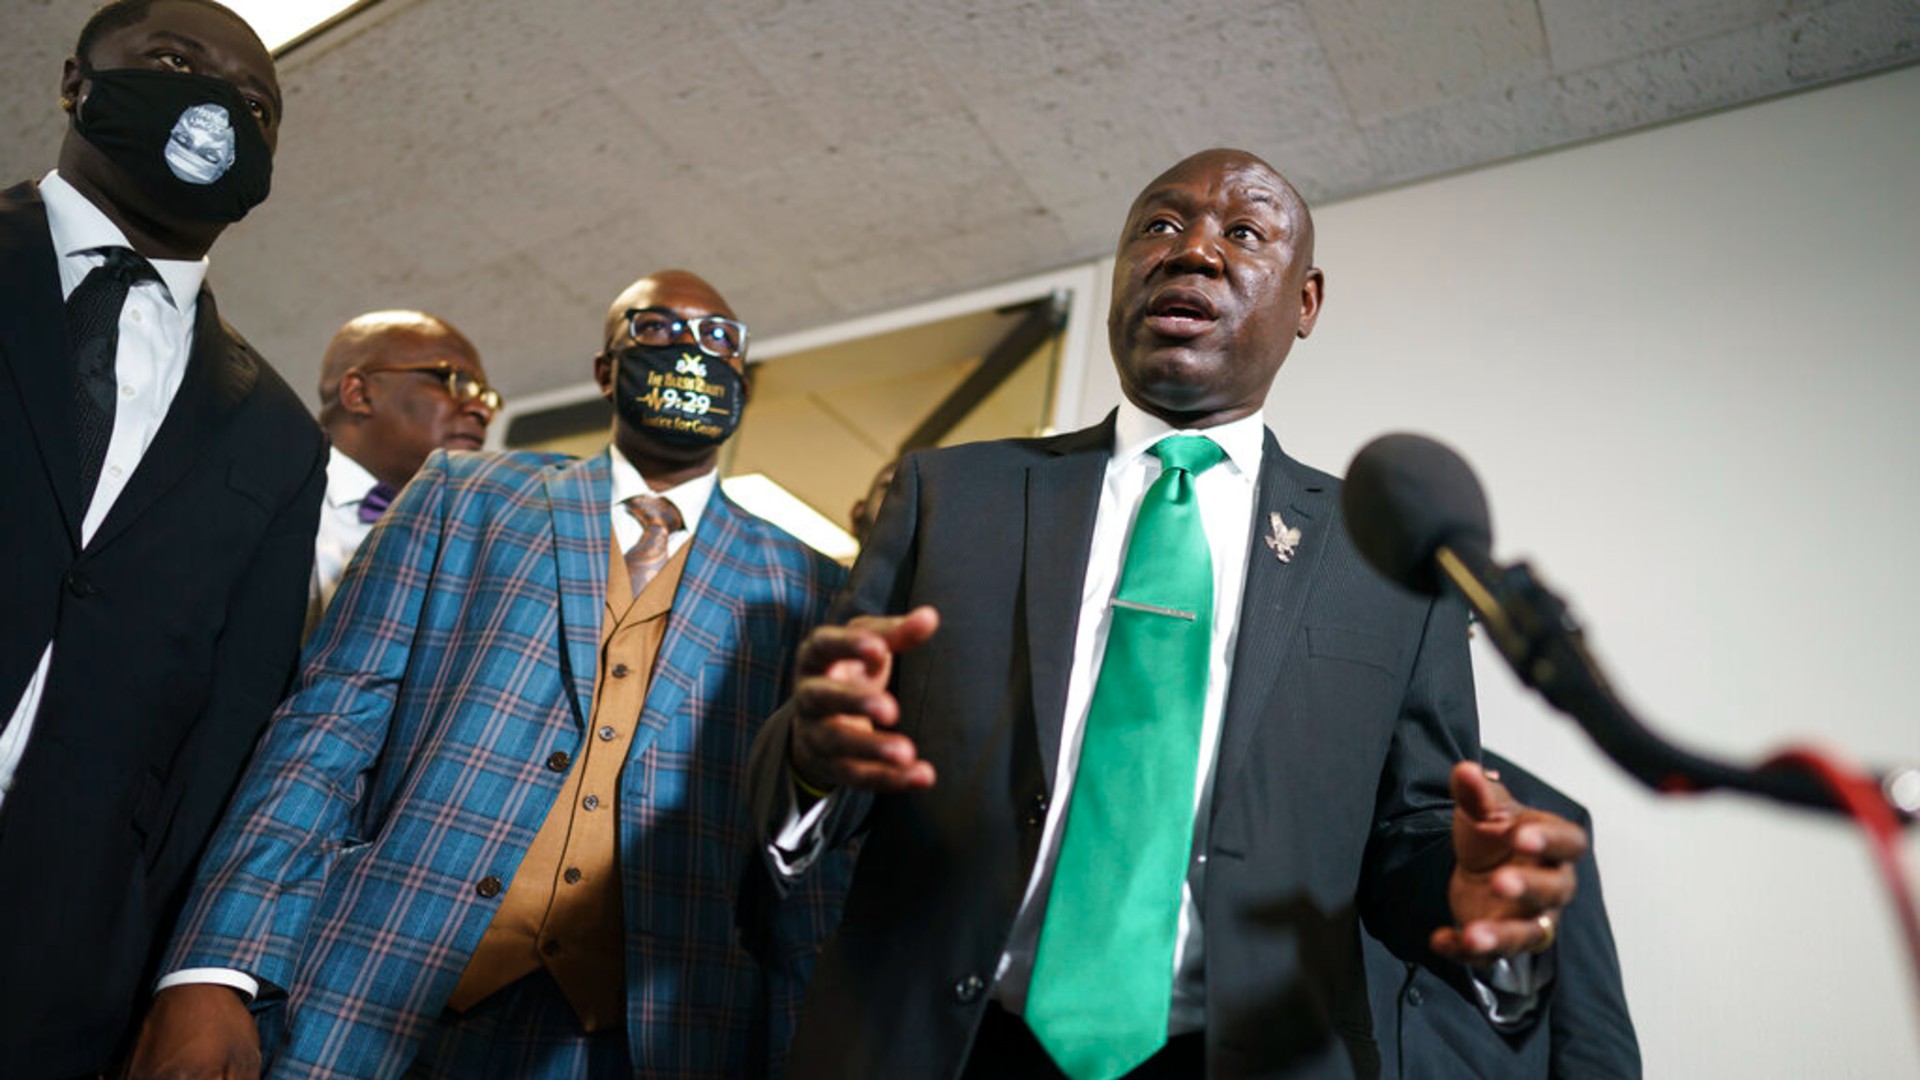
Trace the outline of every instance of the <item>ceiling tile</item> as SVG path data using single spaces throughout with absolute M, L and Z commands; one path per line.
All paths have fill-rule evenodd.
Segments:
M 1545 29 L 1555 72 L 1567 73 L 1747 27 L 1779 17 L 1790 5 L 1786 0 L 1632 0 L 1620 3 L 1594 3 L 1590 0 L 1538 0 L 1541 21 Z
M 1546 68 L 1546 42 L 1534 0 L 1452 0 L 1444 4 L 1411 4 L 1395 0 L 1306 0 L 1306 6 L 1341 84 L 1355 120 L 1364 126 L 1385 117 L 1541 76 Z

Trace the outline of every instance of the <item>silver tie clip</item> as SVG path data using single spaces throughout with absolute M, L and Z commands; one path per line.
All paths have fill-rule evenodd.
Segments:
M 1194 621 L 1196 617 L 1194 613 L 1166 607 L 1148 604 L 1119 598 L 1115 598 L 1111 601 L 1112 606 L 1180 619 L 1186 621 Z

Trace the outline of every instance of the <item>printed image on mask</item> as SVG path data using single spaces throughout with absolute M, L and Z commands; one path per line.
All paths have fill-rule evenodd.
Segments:
M 153 202 L 188 220 L 234 222 L 267 197 L 271 186 L 272 154 L 261 129 L 237 89 L 223 80 L 198 74 L 137 69 L 83 70 L 90 86 L 73 115 L 75 130 L 136 182 Z
M 173 129 L 165 150 L 165 160 L 175 176 L 186 182 L 198 185 L 212 184 L 228 171 L 235 159 L 235 134 L 226 109 L 216 104 L 195 105 L 183 112 Z
M 684 345 L 648 346 L 633 346 L 618 353 L 615 405 L 624 422 L 669 444 L 695 448 L 724 444 L 738 427 L 744 394 L 744 378 L 728 361 L 704 355 L 696 347 Z

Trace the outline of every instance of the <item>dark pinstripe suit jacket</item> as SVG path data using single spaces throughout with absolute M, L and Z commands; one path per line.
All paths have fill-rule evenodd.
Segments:
M 1336 479 L 1287 459 L 1269 434 L 1261 470 L 1239 636 L 1216 771 L 1203 910 L 1209 1070 L 1216 1076 L 1344 1076 L 1378 1071 L 1356 924 L 1362 912 L 1379 933 L 1411 950 L 1446 920 L 1445 882 L 1451 871 L 1449 773 L 1453 761 L 1477 755 L 1477 730 L 1462 608 L 1415 598 L 1372 573 L 1349 544 L 1339 515 Z M 797 1077 L 953 1076 L 962 1065 L 1034 862 L 1057 755 L 1082 582 L 1112 435 L 1112 418 L 1100 426 L 1056 438 L 976 444 L 909 456 L 899 470 L 871 539 L 829 620 L 932 603 L 943 615 L 939 634 L 895 668 L 903 725 L 940 772 L 934 789 L 905 796 L 844 798 L 827 824 L 830 843 L 864 836 L 844 919 L 810 986 L 789 1067 Z M 756 819 L 770 829 L 785 812 L 786 709 L 757 740 L 751 785 Z M 1280 562 L 1263 541 L 1271 510 L 1303 533 L 1291 562 Z
M 203 863 L 166 966 L 240 968 L 286 992 L 274 1076 L 397 1077 L 447 1000 L 564 781 L 547 763 L 556 752 L 577 755 L 587 735 L 610 556 L 610 472 L 605 454 L 575 462 L 538 454 L 434 454 L 363 545 L 308 650 L 296 689 L 274 718 Z M 732 1077 L 765 1073 L 784 1048 L 800 985 L 836 906 L 827 888 L 814 888 L 783 907 L 765 968 L 751 959 L 735 935 L 734 893 L 754 842 L 741 791 L 753 735 L 787 690 L 795 643 L 820 617 L 843 571 L 772 525 L 744 513 L 716 491 L 697 527 L 620 785 L 618 842 L 624 894 L 628 1031 L 636 1075 Z

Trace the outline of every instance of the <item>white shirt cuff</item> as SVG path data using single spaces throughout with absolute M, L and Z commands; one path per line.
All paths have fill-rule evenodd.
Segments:
M 230 987 L 238 991 L 251 1003 L 259 996 L 259 981 L 244 973 L 233 969 L 203 967 L 182 969 L 161 977 L 155 985 L 155 993 L 180 985 L 203 984 L 216 984 Z
M 1488 963 L 1468 966 L 1472 987 L 1483 1012 L 1496 1027 L 1505 1030 L 1515 1028 L 1527 1021 L 1540 1006 L 1544 989 L 1553 981 L 1555 969 L 1551 953 L 1537 954 L 1522 953 L 1508 958 L 1497 958 Z
M 802 875 L 818 860 L 821 850 L 820 826 L 838 799 L 839 793 L 834 791 L 817 800 L 803 813 L 799 808 L 799 794 L 790 776 L 788 782 L 788 810 L 785 820 L 768 848 L 774 864 L 781 876 L 791 879 Z

